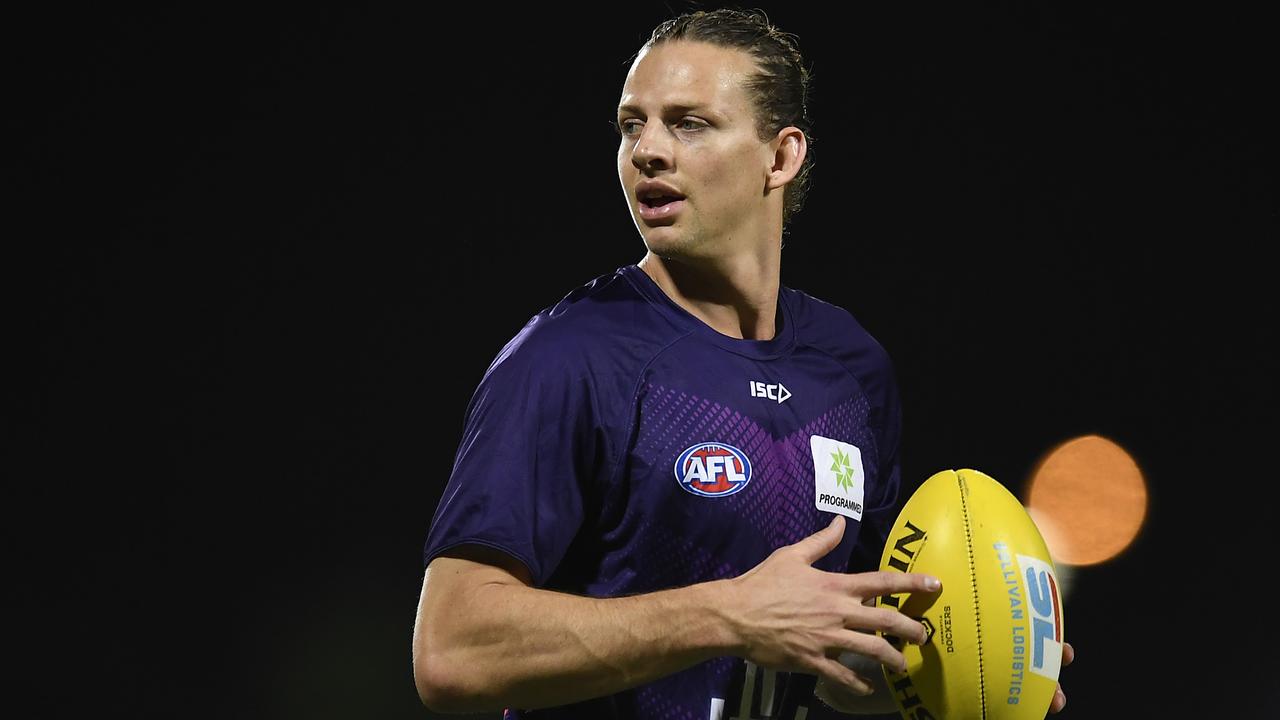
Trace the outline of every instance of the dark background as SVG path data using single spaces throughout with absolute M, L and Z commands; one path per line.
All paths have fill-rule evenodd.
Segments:
M 629 59 L 668 7 L 605 5 L 580 14 L 563 7 L 230 14 L 217 7 L 153 15 L 32 11 L 6 22 L 11 222 L 3 265 L 12 388 L 8 405 L 10 488 L 4 505 L 10 654 L 22 667 L 10 678 L 35 717 L 63 716 L 72 703 L 144 717 L 426 717 L 411 685 L 410 636 L 421 579 L 421 547 L 454 455 L 467 399 L 493 356 L 531 315 L 596 276 L 638 259 L 644 251 L 617 186 L 612 118 Z M 895 358 L 905 402 L 904 474 L 912 486 L 942 467 L 978 467 L 1016 489 L 1053 444 L 1097 432 L 1127 447 L 1147 475 L 1151 503 L 1144 535 L 1114 563 L 1077 572 L 1065 617 L 1079 660 L 1062 674 L 1072 717 L 1277 715 L 1280 705 L 1271 641 L 1272 463 L 1275 317 L 1269 251 L 1277 237 L 1272 52 L 1260 18 L 1202 8 L 1177 12 L 1070 8 L 809 10 L 788 2 L 768 9 L 774 22 L 798 35 L 813 72 L 815 187 L 784 248 L 783 283 L 849 308 Z

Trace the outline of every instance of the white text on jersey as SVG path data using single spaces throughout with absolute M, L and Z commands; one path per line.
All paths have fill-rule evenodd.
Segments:
M 780 383 L 776 384 L 768 384 L 757 381 L 750 381 L 751 397 L 761 397 L 777 401 L 780 404 L 793 395 Z

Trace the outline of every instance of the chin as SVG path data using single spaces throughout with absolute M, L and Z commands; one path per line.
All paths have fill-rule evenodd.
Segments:
M 670 232 L 661 232 L 655 233 L 651 232 L 644 235 L 643 239 L 646 247 L 652 254 L 665 258 L 672 258 L 685 257 L 689 255 L 690 248 L 684 237 Z M 664 227 L 658 230 L 666 230 Z
M 680 245 L 682 238 L 682 233 L 673 226 L 661 226 L 651 227 L 646 225 L 637 218 L 636 226 L 646 246 L 655 253 L 661 248 L 666 248 Z
M 647 248 L 651 253 L 665 259 L 695 263 L 720 258 L 724 253 L 724 248 L 713 242 L 708 242 L 697 236 L 683 231 L 670 233 L 669 228 L 655 228 L 666 232 L 644 234 L 644 241 Z

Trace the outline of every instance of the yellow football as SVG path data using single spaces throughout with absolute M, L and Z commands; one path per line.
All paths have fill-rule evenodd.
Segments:
M 1063 606 L 1055 569 L 1041 534 L 1023 506 L 1002 484 L 975 469 L 945 470 L 930 477 L 911 495 L 899 514 L 882 555 L 881 570 L 928 573 L 942 581 L 942 593 L 926 596 L 905 594 L 878 598 L 881 607 L 894 607 L 925 624 L 930 638 L 920 647 L 889 636 L 908 661 L 905 673 L 883 670 L 903 717 L 909 720 L 1044 720 L 1056 688 L 1064 641 Z

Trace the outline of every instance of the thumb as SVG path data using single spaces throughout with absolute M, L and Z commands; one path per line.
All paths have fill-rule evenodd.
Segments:
M 836 514 L 831 523 L 825 528 L 803 539 L 792 546 L 797 549 L 807 564 L 812 564 L 832 551 L 841 541 L 845 527 L 845 521 L 842 515 Z

